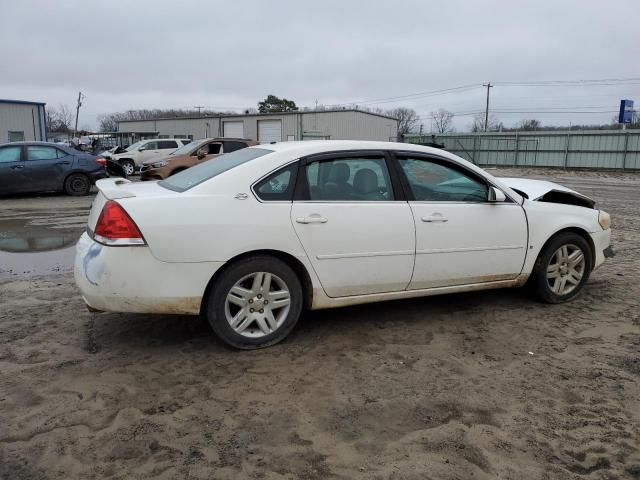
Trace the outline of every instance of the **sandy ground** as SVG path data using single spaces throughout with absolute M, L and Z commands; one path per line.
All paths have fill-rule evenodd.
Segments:
M 220 343 L 201 319 L 189 317 L 88 313 L 65 267 L 38 275 L 16 269 L 0 279 L 0 477 L 10 479 L 135 478 L 270 479 L 610 479 L 640 479 L 640 175 L 501 170 L 498 175 L 551 177 L 593 196 L 613 216 L 616 257 L 594 273 L 582 296 L 568 304 L 552 306 L 534 302 L 521 290 L 482 292 L 387 303 L 304 314 L 296 330 L 284 344 L 254 352 L 232 351 Z M 0 201 L 0 226 L 36 215 L 61 230 L 71 231 L 78 226 L 65 220 L 87 209 L 91 200 L 54 196 L 35 199 L 15 198 Z

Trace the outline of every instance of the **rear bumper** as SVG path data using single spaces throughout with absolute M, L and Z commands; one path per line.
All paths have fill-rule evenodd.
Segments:
M 104 178 L 108 178 L 108 175 L 106 169 L 104 169 L 99 171 L 93 172 L 89 172 L 88 175 L 93 185 L 96 181 Z
M 595 253 L 594 265 L 593 268 L 594 270 L 602 265 L 608 255 L 609 251 L 613 252 L 610 246 L 611 236 L 611 230 L 607 228 L 607 230 L 596 232 L 590 234 L 593 241 Z
M 224 262 L 171 263 L 158 261 L 147 246 L 111 247 L 97 243 L 84 233 L 77 243 L 74 267 L 74 275 L 76 283 L 86 304 L 91 308 L 99 311 L 177 314 L 199 314 L 202 300 L 206 287 L 216 270 L 222 266 Z

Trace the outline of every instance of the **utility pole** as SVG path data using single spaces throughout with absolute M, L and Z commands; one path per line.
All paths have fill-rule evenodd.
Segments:
M 484 130 L 486 133 L 488 128 L 488 124 L 489 104 L 490 90 L 493 86 L 490 82 L 486 84 L 482 84 L 487 88 L 486 104 L 485 115 Z
M 82 94 L 81 90 L 78 95 L 77 104 L 76 115 L 74 131 L 74 139 L 77 135 L 78 122 L 79 112 L 80 108 L 82 104 L 82 100 L 86 97 Z
M 201 113 L 201 110 L 206 107 L 202 106 L 194 106 L 193 108 L 198 110 L 198 114 L 200 117 Z

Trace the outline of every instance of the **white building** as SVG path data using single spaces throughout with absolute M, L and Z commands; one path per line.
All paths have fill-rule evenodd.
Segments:
M 285 141 L 327 139 L 336 140 L 343 139 L 388 141 L 397 137 L 398 125 L 397 119 L 382 115 L 353 109 L 343 110 L 301 111 L 261 114 L 223 115 L 160 119 L 139 121 L 118 121 L 119 136 L 129 144 L 143 138 L 189 138 L 194 139 L 214 137 L 230 137 L 255 139 L 262 143 Z
M 6 100 L 0 99 L 0 144 L 9 142 L 24 141 L 46 141 L 46 133 L 47 129 L 45 111 L 45 103 L 16 100 Z

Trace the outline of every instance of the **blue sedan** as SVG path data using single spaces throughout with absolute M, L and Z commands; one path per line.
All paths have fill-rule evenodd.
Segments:
M 77 151 L 67 147 L 45 142 L 17 142 L 0 145 L 0 195 L 52 191 L 63 191 L 68 194 L 76 196 L 88 194 L 96 180 L 107 177 L 106 160 L 87 153 Z

